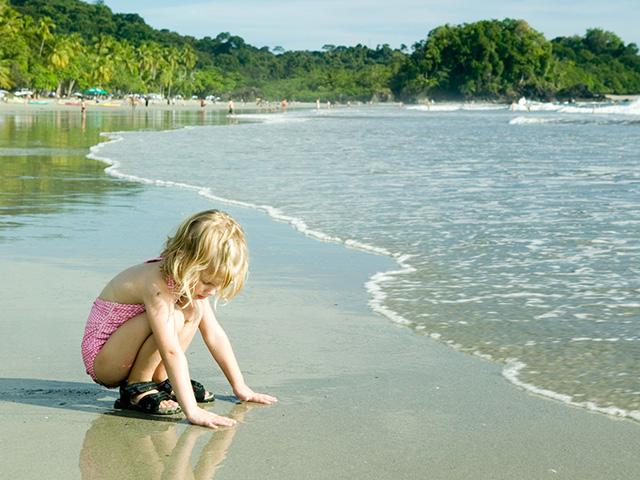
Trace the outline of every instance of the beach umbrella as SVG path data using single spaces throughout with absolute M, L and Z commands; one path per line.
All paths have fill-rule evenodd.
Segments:
M 84 94 L 89 95 L 105 95 L 109 93 L 105 90 L 100 88 L 94 87 L 84 91 Z

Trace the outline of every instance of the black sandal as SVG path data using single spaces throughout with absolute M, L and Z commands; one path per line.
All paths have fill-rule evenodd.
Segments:
M 153 382 L 142 382 L 129 384 L 125 381 L 120 387 L 120 398 L 115 401 L 113 408 L 134 410 L 157 415 L 171 415 L 179 413 L 183 410 L 178 406 L 174 407 L 160 407 L 161 402 L 167 400 L 173 400 L 170 395 L 163 391 L 159 390 L 157 385 Z M 134 403 L 131 398 L 153 390 L 158 390 L 157 392 L 148 394 L 141 397 Z
M 207 391 L 203 385 L 195 380 L 191 380 L 192 387 L 194 392 L 195 398 L 198 403 L 209 403 L 215 400 L 214 393 L 209 392 L 207 396 Z M 156 388 L 160 391 L 169 395 L 171 399 L 176 400 L 176 398 L 173 392 L 173 388 L 168 378 L 162 382 L 156 385 L 155 389 Z

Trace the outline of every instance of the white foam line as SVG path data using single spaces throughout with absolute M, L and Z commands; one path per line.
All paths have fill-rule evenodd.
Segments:
M 231 199 L 214 195 L 209 188 L 192 185 L 187 183 L 152 179 L 123 173 L 118 170 L 120 163 L 112 159 L 100 156 L 99 152 L 106 144 L 123 140 L 122 132 L 108 132 L 100 135 L 111 139 L 107 142 L 102 142 L 90 148 L 90 152 L 86 157 L 107 163 L 106 173 L 112 176 L 143 184 L 179 188 L 194 191 L 200 195 L 212 200 L 232 205 L 266 212 L 269 216 L 278 221 L 290 224 L 293 228 L 310 237 L 321 241 L 342 244 L 350 248 L 393 258 L 399 265 L 400 269 L 378 272 L 365 283 L 365 287 L 371 298 L 369 305 L 374 311 L 401 325 L 410 325 L 414 323 L 383 304 L 388 294 L 383 292 L 382 285 L 393 280 L 398 276 L 411 273 L 417 270 L 407 262 L 411 255 L 399 253 L 393 253 L 386 249 L 351 239 L 344 239 L 311 229 L 302 219 L 287 215 L 278 208 L 268 205 L 261 205 Z
M 411 325 L 414 323 L 383 304 L 388 295 L 382 289 L 383 284 L 390 282 L 400 275 L 409 274 L 417 270 L 407 262 L 411 255 L 395 254 L 391 255 L 401 268 L 396 270 L 391 270 L 376 273 L 365 283 L 365 287 L 371 298 L 368 305 L 376 312 L 401 325 Z M 384 255 L 382 248 L 380 252 L 376 252 Z
M 515 385 L 535 394 L 556 400 L 572 406 L 583 408 L 592 411 L 606 414 L 611 416 L 627 418 L 640 421 L 640 410 L 627 410 L 616 407 L 603 407 L 591 401 L 579 402 L 574 401 L 570 395 L 562 394 L 527 383 L 519 379 L 519 373 L 528 365 L 515 359 L 508 359 L 502 371 L 502 375 L 509 381 Z

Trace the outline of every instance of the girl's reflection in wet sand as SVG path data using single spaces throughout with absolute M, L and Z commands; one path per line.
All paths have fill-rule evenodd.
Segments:
M 231 428 L 222 428 L 215 431 L 205 428 L 183 424 L 178 418 L 154 420 L 130 415 L 101 415 L 92 424 L 86 434 L 80 454 L 79 466 L 83 479 L 92 480 L 133 478 L 140 479 L 181 479 L 208 480 L 213 478 L 217 468 L 225 457 L 237 430 L 241 425 Z M 249 403 L 235 404 L 228 416 L 242 423 L 247 412 L 257 405 Z M 194 468 L 190 458 L 202 437 L 209 438 L 199 452 Z

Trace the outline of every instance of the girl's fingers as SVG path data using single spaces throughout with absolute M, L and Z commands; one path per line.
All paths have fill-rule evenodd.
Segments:
M 217 429 L 221 426 L 224 427 L 233 427 L 237 422 L 230 418 L 213 414 L 210 414 L 208 418 L 206 418 L 201 422 L 195 422 L 201 425 L 206 426 L 210 428 Z
M 249 400 L 255 402 L 257 403 L 270 404 L 272 404 L 278 402 L 277 398 L 266 394 L 257 394 L 252 398 Z

